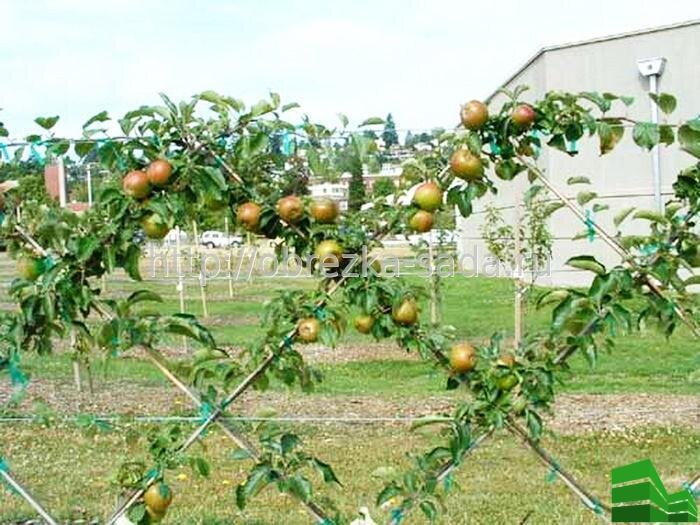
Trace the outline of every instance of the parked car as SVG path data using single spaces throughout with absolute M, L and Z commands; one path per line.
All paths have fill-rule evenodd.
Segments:
M 222 248 L 232 246 L 240 246 L 243 244 L 243 240 L 242 236 L 232 235 L 227 236 L 225 233 L 218 231 L 204 231 L 200 239 L 200 244 L 212 248 Z

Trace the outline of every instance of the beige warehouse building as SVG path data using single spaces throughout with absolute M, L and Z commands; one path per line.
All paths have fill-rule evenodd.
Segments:
M 501 86 L 510 89 L 523 84 L 531 87 L 522 97 L 525 101 L 536 99 L 553 90 L 576 92 L 597 91 L 633 96 L 635 100 L 631 106 L 615 105 L 609 116 L 620 115 L 640 120 L 653 120 L 653 112 L 648 94 L 656 81 L 658 91 L 674 94 L 678 100 L 677 109 L 668 117 L 660 113 L 659 120 L 674 123 L 700 115 L 700 19 L 678 24 L 542 49 Z M 680 151 L 677 145 L 659 148 L 657 170 L 653 153 L 641 149 L 632 141 L 632 129 L 626 129 L 624 138 L 611 153 L 599 157 L 598 138 L 582 139 L 577 146 L 579 154 L 572 158 L 562 152 L 545 149 L 537 162 L 556 186 L 573 199 L 581 189 L 590 189 L 600 196 L 595 202 L 608 205 L 611 209 L 594 214 L 594 220 L 611 232 L 615 232 L 612 218 L 618 210 L 631 206 L 649 209 L 656 209 L 655 188 L 659 187 L 662 202 L 670 196 L 677 173 L 694 162 L 693 157 Z M 573 270 L 565 265 L 568 258 L 578 254 L 591 254 L 607 265 L 615 265 L 620 259 L 600 239 L 571 241 L 585 227 L 569 210 L 563 209 L 555 213 L 550 222 L 550 230 L 554 238 L 553 257 L 548 274 L 537 281 L 545 285 L 571 285 L 589 283 L 592 274 Z M 522 201 L 524 191 L 530 186 L 522 173 L 512 182 L 498 181 L 499 194 L 477 202 L 474 215 L 466 219 L 457 219 L 458 251 L 469 266 L 473 257 L 479 271 L 488 265 L 489 254 L 481 237 L 480 228 L 483 223 L 485 206 L 490 203 L 500 209 L 507 222 L 515 222 L 515 206 Z M 644 220 L 628 220 L 621 226 L 625 233 L 643 232 L 648 225 Z M 571 176 L 586 176 L 592 181 L 592 186 L 567 186 L 566 181 Z M 503 95 L 496 92 L 488 101 L 495 111 L 504 101 Z

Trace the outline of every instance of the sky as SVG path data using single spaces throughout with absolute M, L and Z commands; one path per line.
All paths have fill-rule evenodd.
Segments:
M 351 117 L 351 127 L 368 117 L 392 113 L 399 129 L 424 129 L 454 125 L 461 102 L 486 97 L 542 47 L 700 18 L 700 3 L 696 0 L 653 1 L 639 0 L 590 0 L 573 4 L 561 1 L 377 0 L 99 0 L 0 0 L 0 118 L 15 139 L 40 130 L 32 121 L 37 116 L 61 115 L 56 134 L 65 137 L 79 137 L 83 121 L 105 109 L 113 118 L 143 104 L 157 104 L 160 91 L 179 101 L 207 88 L 253 103 L 274 91 L 280 93 L 284 102 L 298 102 L 311 119 L 335 127 L 339 111 Z

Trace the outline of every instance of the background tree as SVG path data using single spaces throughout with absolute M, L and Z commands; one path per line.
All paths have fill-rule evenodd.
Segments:
M 363 179 L 362 172 L 357 173 L 351 173 L 352 176 L 349 184 L 348 201 L 348 206 L 349 210 L 358 211 L 366 201 L 366 190 Z
M 382 138 L 384 142 L 386 148 L 399 145 L 398 135 L 396 131 L 396 127 L 391 113 L 389 113 L 386 118 L 384 130 L 382 134 Z
M 387 196 L 393 194 L 396 190 L 394 183 L 391 178 L 385 177 L 376 180 L 373 186 L 372 190 L 372 194 L 374 198 L 378 198 Z

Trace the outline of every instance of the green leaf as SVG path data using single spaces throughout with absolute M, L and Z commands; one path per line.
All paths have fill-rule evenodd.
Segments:
M 400 488 L 395 484 L 392 483 L 384 488 L 378 495 L 376 501 L 376 506 L 381 506 L 388 501 L 393 498 L 400 495 L 402 492 Z
M 280 438 L 280 443 L 282 454 L 286 454 L 292 451 L 296 447 L 298 446 L 300 442 L 299 437 L 293 434 L 285 434 Z
M 670 145 L 674 143 L 675 139 L 675 135 L 672 126 L 665 124 L 659 125 L 660 138 L 660 142 L 666 145 Z
M 594 213 L 595 211 L 596 213 L 602 211 L 610 209 L 608 204 L 604 204 L 594 203 L 592 208 Z
M 58 121 L 60 117 L 58 116 L 53 116 L 51 117 L 39 117 L 34 120 L 39 126 L 47 130 L 53 128 Z
M 231 453 L 231 458 L 235 460 L 246 460 L 251 458 L 251 455 L 249 451 L 245 449 L 241 448 L 240 448 Z
M 74 148 L 75 152 L 79 157 L 83 158 L 89 154 L 93 149 L 95 145 L 95 142 L 89 141 L 83 141 L 74 143 Z
M 293 103 L 289 103 L 282 106 L 281 111 L 284 112 L 285 112 L 292 109 L 299 108 L 300 106 L 298 103 L 294 102 Z
M 538 309 L 546 305 L 554 303 L 559 303 L 569 297 L 570 293 L 568 290 L 553 290 L 546 293 L 539 297 L 537 301 L 536 306 Z
M 304 502 L 310 501 L 312 494 L 312 485 L 309 480 L 300 474 L 297 474 L 287 479 L 287 485 L 291 493 Z
M 362 127 L 374 125 L 381 125 L 385 123 L 386 122 L 382 119 L 378 117 L 370 117 L 363 121 L 358 127 Z
M 673 95 L 666 93 L 657 94 L 653 93 L 649 93 L 650 98 L 656 103 L 663 113 L 668 114 L 672 113 L 676 109 L 677 103 L 676 99 Z
M 199 473 L 203 477 L 208 477 L 211 471 L 211 467 L 209 463 L 203 458 L 198 456 L 194 458 L 193 467 L 195 471 Z
M 591 271 L 599 275 L 604 275 L 606 272 L 605 266 L 596 260 L 595 257 L 587 255 L 583 255 L 570 258 L 565 264 L 575 268 L 584 270 Z
M 641 219 L 646 220 L 657 223 L 664 223 L 668 221 L 664 215 L 658 212 L 650 210 L 639 210 L 634 214 L 633 219 Z
M 635 210 L 635 207 L 628 207 L 623 209 L 614 216 L 614 220 L 613 220 L 615 227 L 619 227 L 622 222 Z
M 348 118 L 345 114 L 339 113 L 337 115 L 341 123 L 343 128 L 345 128 L 347 127 L 349 123 L 349 119 Z
M 682 149 L 695 157 L 700 158 L 700 118 L 697 118 L 684 124 L 679 128 L 678 135 L 678 139 Z
M 59 141 L 54 141 L 50 144 L 49 148 L 52 153 L 57 156 L 61 156 L 65 154 L 69 150 L 70 146 L 70 142 L 66 140 L 57 140 Z
M 132 306 L 140 302 L 145 302 L 149 301 L 158 302 L 163 302 L 162 297 L 158 294 L 152 291 L 148 290 L 138 290 L 129 295 L 126 301 L 130 306 Z
M 648 122 L 637 122 L 633 128 L 633 138 L 636 144 L 641 147 L 650 150 L 660 142 L 660 133 L 659 126 L 656 124 Z
M 92 124 L 96 122 L 102 122 L 106 121 L 110 119 L 106 110 L 101 112 L 93 116 L 89 119 L 82 125 L 83 129 L 87 128 Z
M 424 515 L 432 522 L 434 522 L 437 516 L 437 508 L 432 501 L 422 501 L 419 506 Z
M 598 193 L 591 191 L 582 191 L 577 194 L 576 199 L 579 205 L 583 206 L 592 200 L 598 197 Z
M 567 179 L 566 183 L 569 185 L 580 184 L 591 184 L 591 182 L 589 178 L 584 176 L 575 176 Z
M 700 275 L 695 275 L 690 277 L 683 282 L 684 287 L 688 287 L 692 285 L 700 285 Z
M 543 214 L 544 217 L 548 217 L 558 210 L 565 206 L 566 205 L 562 202 L 558 201 L 557 202 L 553 202 L 546 205 L 544 209 Z
M 341 484 L 331 466 L 323 461 L 313 458 L 312 462 L 314 466 L 321 474 L 325 483 L 335 483 L 341 486 Z
M 600 141 L 600 151 L 601 155 L 607 154 L 615 148 L 624 135 L 624 128 L 620 121 L 615 120 L 613 121 L 599 122 L 597 131 Z
M 139 267 L 139 263 L 141 255 L 141 251 L 139 246 L 135 245 L 130 245 L 127 251 L 126 257 L 123 266 L 128 275 L 133 279 L 138 281 L 142 280 L 140 273 Z

